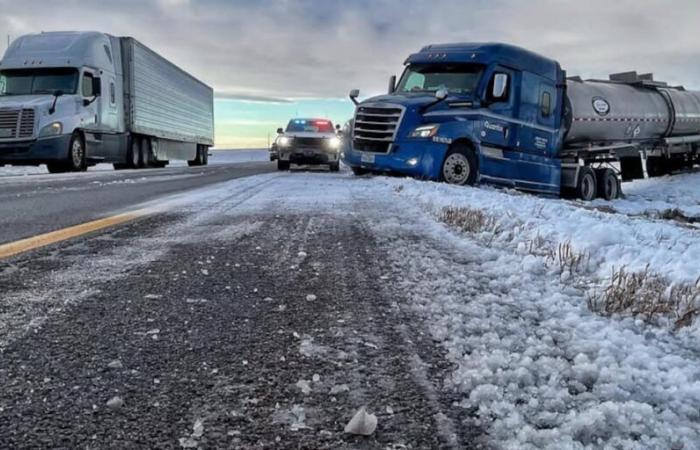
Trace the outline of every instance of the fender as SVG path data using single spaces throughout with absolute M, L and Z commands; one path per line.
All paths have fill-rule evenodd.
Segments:
M 438 180 L 441 175 L 442 165 L 451 146 L 458 142 L 467 142 L 473 147 L 481 167 L 482 163 L 481 158 L 481 141 L 478 135 L 475 131 L 474 121 L 465 119 L 446 116 L 445 119 L 450 119 L 450 122 L 438 122 L 440 127 L 437 133 L 432 139 L 432 143 L 442 144 L 446 144 L 441 146 L 432 146 L 431 151 L 433 155 L 432 166 L 429 170 L 433 179 Z

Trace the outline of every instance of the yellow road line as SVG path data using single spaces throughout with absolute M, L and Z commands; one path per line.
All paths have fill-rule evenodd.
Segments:
M 117 215 L 85 223 L 55 231 L 20 240 L 0 245 L 0 259 L 6 258 L 32 250 L 74 238 L 83 235 L 127 222 L 144 216 L 151 211 L 144 209 Z

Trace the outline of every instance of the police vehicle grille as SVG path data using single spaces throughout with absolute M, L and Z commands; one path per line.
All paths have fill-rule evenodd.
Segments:
M 354 146 L 357 150 L 370 152 L 385 153 L 389 151 L 391 145 L 394 141 L 398 130 L 403 112 L 402 108 L 392 107 L 377 107 L 359 106 L 356 112 L 353 133 Z
M 324 140 L 321 138 L 298 137 L 293 138 L 293 143 L 296 148 L 311 148 L 315 149 L 323 147 Z

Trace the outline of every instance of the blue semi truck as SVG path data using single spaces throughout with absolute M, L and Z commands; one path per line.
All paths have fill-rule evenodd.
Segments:
M 512 45 L 492 43 L 429 45 L 407 58 L 401 78 L 391 77 L 388 94 L 358 102 L 359 90 L 352 90 L 349 97 L 356 105 L 355 116 L 346 129 L 342 160 L 357 174 L 372 172 L 391 172 L 461 185 L 472 185 L 485 182 L 536 192 L 592 200 L 597 197 L 612 199 L 620 196 L 620 180 L 661 175 L 700 163 L 700 94 L 653 80 L 653 75 L 630 72 L 611 75 L 609 80 L 583 80 L 578 77 L 568 78 L 558 62 Z

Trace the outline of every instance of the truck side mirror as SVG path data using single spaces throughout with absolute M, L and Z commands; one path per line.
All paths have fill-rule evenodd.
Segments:
M 284 132 L 283 128 L 278 128 L 277 130 L 277 134 L 284 134 Z
M 349 96 L 352 102 L 356 105 L 358 105 L 357 97 L 359 97 L 360 93 L 359 89 L 354 89 L 350 91 Z
M 440 101 L 444 101 L 449 95 L 449 91 L 448 90 L 443 88 L 436 91 L 435 96 L 436 100 Z
M 388 90 L 388 94 L 393 94 L 396 88 L 396 75 L 392 75 L 389 80 Z
M 97 77 L 92 78 L 93 91 L 93 95 L 96 97 L 101 96 L 101 78 Z
M 508 79 L 509 79 L 508 75 L 504 73 L 495 73 L 493 81 L 493 88 L 491 96 L 493 100 L 503 100 L 507 98 Z

